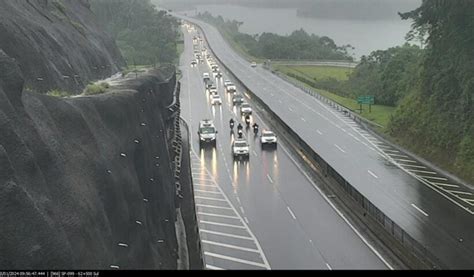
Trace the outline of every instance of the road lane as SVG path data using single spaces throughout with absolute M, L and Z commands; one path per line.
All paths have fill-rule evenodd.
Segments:
M 204 30 L 213 50 L 226 65 L 255 93 L 290 125 L 322 157 L 360 192 L 400 226 L 437 256 L 445 265 L 455 268 L 474 268 L 474 260 L 469 257 L 474 256 L 474 222 L 472 218 L 474 211 L 474 192 L 468 188 L 460 186 L 460 190 L 451 190 L 442 184 L 453 185 L 453 181 L 441 176 L 427 176 L 406 170 L 405 163 L 420 166 L 418 162 L 401 156 L 389 155 L 382 150 L 386 149 L 393 150 L 349 121 L 343 114 L 339 113 L 320 101 L 260 67 L 250 68 L 249 63 L 233 52 L 214 27 L 199 21 Z M 349 157 L 340 155 L 341 151 L 331 145 L 335 143 L 347 149 Z M 430 214 L 429 220 L 411 205 L 411 203 Z M 301 117 L 310 122 L 311 126 L 318 128 L 316 139 L 314 130 L 301 121 Z M 298 115 L 288 112 L 288 106 L 297 107 Z M 361 174 L 369 170 L 376 173 L 377 179 L 370 174 Z M 267 91 L 272 91 L 272 97 Z
M 188 122 L 193 136 L 191 143 L 202 163 L 192 162 L 199 168 L 194 176 L 196 183 L 201 183 L 203 179 L 213 189 L 209 182 L 212 177 L 245 221 L 260 243 L 272 269 L 327 269 L 327 263 L 334 268 L 364 269 L 369 268 L 387 268 L 384 264 L 320 195 L 280 145 L 273 151 L 262 150 L 257 136 L 248 130 L 244 131 L 252 149 L 252 154 L 247 162 L 234 162 L 231 155 L 230 146 L 233 135 L 229 130 L 228 123 L 231 117 L 243 123 L 236 107 L 232 106 L 230 95 L 222 90 L 223 80 L 218 81 L 218 89 L 224 104 L 219 107 L 211 107 L 202 80 L 202 73 L 210 71 L 206 64 L 202 64 L 192 68 L 189 65 L 192 58 L 192 41 L 190 35 L 185 34 L 185 51 L 181 60 L 183 76 L 181 91 L 183 115 Z M 200 150 L 196 134 L 198 121 L 205 118 L 213 119 L 219 132 L 216 149 L 204 149 Z M 210 255 L 206 255 L 222 264 L 210 264 L 215 267 L 224 268 L 223 262 L 224 258 Z M 204 199 L 215 204 L 204 204 L 199 202 L 197 206 L 198 210 L 217 205 L 215 200 Z M 252 123 L 256 121 L 263 129 L 265 125 L 254 111 Z M 222 221 L 218 224 L 236 225 L 228 221 Z M 202 168 L 206 168 L 211 176 L 207 176 Z M 236 238 L 229 236 L 220 236 L 232 239 Z M 232 236 L 242 236 L 233 232 Z M 289 207 L 293 215 L 287 211 Z M 237 91 L 243 91 L 240 86 Z

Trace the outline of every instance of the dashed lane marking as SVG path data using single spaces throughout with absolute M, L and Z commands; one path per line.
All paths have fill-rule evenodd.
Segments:
M 428 214 L 414 204 L 412 202 L 411 206 L 412 206 L 421 213 L 425 216 L 428 217 Z
M 234 219 L 239 219 L 239 217 L 226 215 L 215 214 L 211 213 L 197 212 L 198 215 L 208 216 L 215 217 L 227 218 Z
M 319 130 L 316 130 L 316 132 L 320 135 L 324 134 Z
M 287 206 L 287 209 L 290 214 L 292 217 L 292 218 L 296 220 L 296 217 L 292 210 L 291 211 L 290 207 Z
M 341 151 L 341 152 L 346 153 L 346 151 L 336 144 L 333 145 Z
M 269 182 L 273 184 L 274 183 L 273 180 L 269 174 L 267 174 L 267 178 L 269 181 Z
M 377 175 L 372 172 L 373 171 L 368 170 L 368 173 L 375 178 L 379 178 Z
M 326 267 L 330 270 L 332 270 L 331 266 L 327 263 L 326 262 Z

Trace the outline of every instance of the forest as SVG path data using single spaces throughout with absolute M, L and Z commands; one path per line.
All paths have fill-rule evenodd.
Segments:
M 128 65 L 147 65 L 163 63 L 171 63 L 177 59 L 177 42 L 179 27 L 177 20 L 170 16 L 164 11 L 158 11 L 150 0 L 91 0 L 91 8 L 98 18 L 99 22 L 116 41 Z

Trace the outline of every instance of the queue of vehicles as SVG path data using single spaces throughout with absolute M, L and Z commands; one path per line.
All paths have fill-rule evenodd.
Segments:
M 223 76 L 219 69 L 219 66 L 213 60 L 210 54 L 203 54 L 206 58 L 212 73 L 207 72 L 203 73 L 203 81 L 205 88 L 205 90 L 209 92 L 210 101 L 211 105 L 222 105 L 222 100 L 214 83 L 211 78 L 211 74 L 214 79 L 222 78 Z M 232 93 L 232 104 L 239 107 L 240 115 L 245 118 L 245 124 L 250 128 L 250 116 L 253 112 L 250 104 L 246 102 L 243 96 L 237 92 L 237 88 L 233 82 L 229 80 L 224 80 L 224 89 L 226 93 Z M 200 147 L 211 144 L 214 148 L 216 146 L 217 134 L 218 133 L 213 121 L 209 119 L 200 120 L 198 132 Z M 231 150 L 233 158 L 249 158 L 250 146 L 246 139 L 243 136 L 243 127 L 239 122 L 237 130 L 238 137 L 234 139 L 231 146 Z M 262 130 L 260 137 L 260 141 L 262 148 L 265 146 L 276 146 L 277 142 L 277 137 L 272 131 L 266 130 Z M 258 126 L 256 122 L 252 127 L 256 136 L 258 133 Z M 234 126 L 234 120 L 231 118 L 230 126 L 232 131 Z M 196 59 L 196 64 L 200 60 Z

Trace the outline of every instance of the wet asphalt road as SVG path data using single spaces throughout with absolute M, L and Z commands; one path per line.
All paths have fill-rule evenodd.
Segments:
M 190 63 L 193 58 L 192 35 L 185 30 L 185 51 L 181 58 L 181 69 L 183 74 L 181 92 L 182 116 L 190 125 L 192 152 L 192 165 L 198 216 L 206 263 L 210 269 L 345 269 L 387 269 L 386 265 L 330 205 L 307 178 L 288 154 L 285 146 L 280 143 L 276 149 L 262 149 L 258 137 L 250 130 L 244 132 L 251 148 L 249 161 L 238 160 L 234 161 L 231 152 L 231 143 L 233 136 L 229 127 L 229 121 L 231 117 L 245 125 L 236 107 L 232 105 L 230 93 L 226 93 L 223 88 L 223 80 L 228 79 L 234 80 L 226 75 L 216 82 L 223 104 L 219 106 L 212 106 L 202 80 L 202 74 L 210 71 L 207 62 L 191 68 Z M 198 122 L 206 118 L 212 119 L 218 130 L 217 146 L 200 149 L 197 133 Z M 265 124 L 254 110 L 251 123 L 257 122 L 263 130 Z M 242 88 L 237 86 L 238 93 L 242 93 Z
M 259 66 L 252 69 L 249 63 L 236 54 L 227 44 L 214 27 L 202 22 L 195 21 L 202 27 L 213 51 L 226 65 L 235 74 L 276 113 L 290 126 L 324 159 L 362 194 L 419 242 L 436 255 L 441 262 L 450 268 L 474 268 L 474 222 L 472 217 L 474 213 L 474 193 L 471 189 L 460 184 L 384 143 L 363 130 L 350 119 Z

